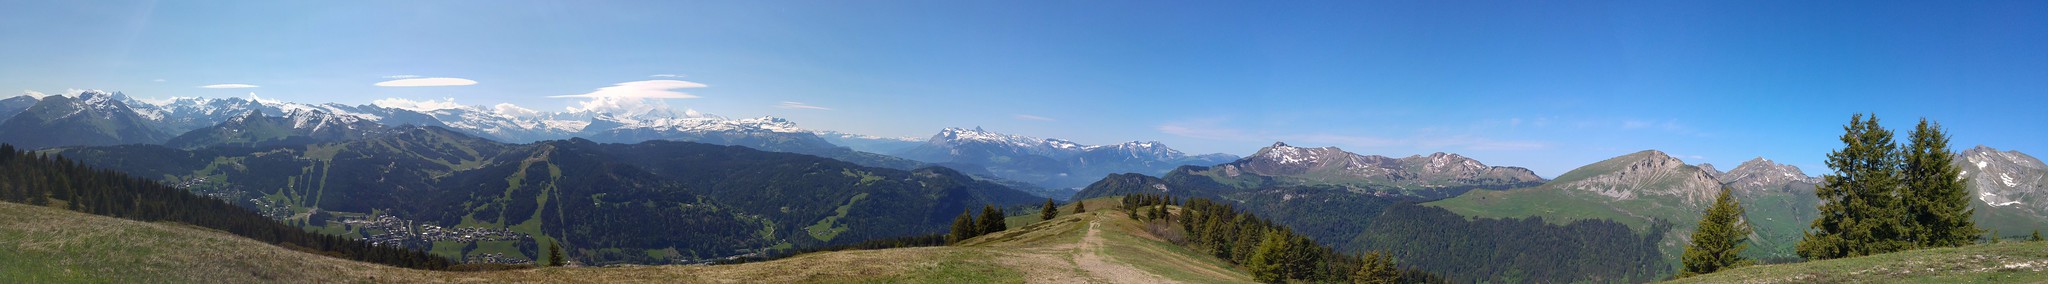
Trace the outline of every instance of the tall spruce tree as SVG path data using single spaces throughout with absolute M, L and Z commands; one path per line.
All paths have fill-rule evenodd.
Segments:
M 1901 170 L 1903 184 L 1901 198 L 1912 235 L 1908 239 L 1920 247 L 1952 247 L 1972 244 L 1983 231 L 1976 227 L 1971 218 L 1975 210 L 1970 207 L 1970 195 L 1967 183 L 1961 176 L 1959 167 L 1954 164 L 1954 155 L 1948 145 L 1949 138 L 1938 123 L 1933 123 L 1923 118 L 1910 135 L 1910 143 L 1904 153 L 1904 164 Z
M 1073 204 L 1075 204 L 1074 214 L 1078 214 L 1087 212 L 1086 211 L 1085 206 L 1086 203 L 1083 201 L 1077 201 Z
M 947 243 L 955 243 L 977 236 L 980 229 L 978 225 L 973 219 L 973 215 L 971 209 L 963 211 L 953 222 L 951 229 L 947 238 Z
M 1373 251 L 1362 255 L 1360 259 L 1361 263 L 1360 268 L 1351 275 L 1351 282 L 1357 284 L 1391 284 L 1399 282 L 1400 271 L 1397 268 L 1391 257 L 1385 253 L 1377 251 Z
M 1745 209 L 1731 196 L 1732 189 L 1723 187 L 1712 205 L 1706 211 L 1696 230 L 1692 236 L 1692 242 L 1684 251 L 1682 257 L 1683 269 L 1677 277 L 1683 278 L 1747 265 L 1752 263 L 1739 255 L 1746 247 L 1747 236 L 1752 232 L 1752 228 L 1741 219 Z
M 1809 259 L 1828 259 L 1884 253 L 1910 248 L 1914 243 L 1905 240 L 1909 229 L 1904 225 L 1905 213 L 1898 197 L 1900 190 L 1898 145 L 1892 141 L 1893 131 L 1882 128 L 1874 114 L 1866 121 L 1861 113 L 1853 116 L 1850 124 L 1844 127 L 1845 133 L 1840 139 L 1845 148 L 1829 153 L 1826 163 L 1835 173 L 1825 175 L 1823 183 L 1817 186 L 1816 195 L 1823 201 L 1819 208 L 1819 216 L 1797 246 L 1798 254 Z
M 557 242 L 550 242 L 548 249 L 548 256 L 549 258 L 547 262 L 548 266 L 564 266 L 566 262 L 562 250 Z
M 1282 283 L 1291 278 L 1289 274 L 1286 254 L 1293 250 L 1289 247 L 1291 243 L 1286 240 L 1286 236 L 1276 230 L 1267 230 L 1259 241 L 1246 264 L 1247 269 L 1252 275 L 1256 281 L 1266 283 Z
M 1042 209 L 1040 213 L 1042 221 L 1049 220 L 1053 219 L 1057 214 L 1056 203 L 1052 199 L 1048 198 L 1044 204 Z
M 999 209 L 991 205 L 985 205 L 980 218 L 979 231 L 974 235 L 976 236 L 1008 230 L 1005 220 L 1005 214 Z

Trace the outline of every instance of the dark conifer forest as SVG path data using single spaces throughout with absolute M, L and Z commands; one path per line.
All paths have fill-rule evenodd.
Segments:
M 11 145 L 0 145 L 0 200 L 35 205 L 51 206 L 81 212 L 147 222 L 176 222 L 214 229 L 287 248 L 341 258 L 415 269 L 446 269 L 452 261 L 420 251 L 374 245 L 352 238 L 315 234 L 265 217 L 253 211 L 215 199 L 200 196 L 146 179 L 134 177 L 117 172 L 89 167 L 61 157 L 51 157 L 21 150 Z

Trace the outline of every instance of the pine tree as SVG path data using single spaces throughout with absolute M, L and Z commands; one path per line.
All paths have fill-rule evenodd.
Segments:
M 979 230 L 977 223 L 974 222 L 973 215 L 971 210 L 964 210 L 961 214 L 955 218 L 947 239 L 947 243 L 956 243 L 973 237 L 977 235 Z
M 1399 282 L 1400 273 L 1392 259 L 1389 255 L 1378 251 L 1372 251 L 1361 256 L 1361 267 L 1351 275 L 1351 282 L 1357 284 L 1391 284 Z
M 1074 214 L 1086 213 L 1085 203 L 1086 205 L 1085 201 L 1077 201 L 1073 204 L 1075 204 Z
M 1817 186 L 1815 194 L 1822 200 L 1818 216 L 1797 246 L 1798 254 L 1809 259 L 1828 259 L 1893 252 L 1911 247 L 1912 243 L 1905 240 L 1908 228 L 1903 224 L 1904 210 L 1899 206 L 1898 147 L 1892 140 L 1893 132 L 1880 127 L 1876 116 L 1864 121 L 1862 113 L 1853 116 L 1850 124 L 1844 127 L 1845 133 L 1840 139 L 1846 146 L 1829 154 L 1826 163 L 1835 173 L 1825 175 L 1823 184 Z
M 1285 270 L 1287 253 L 1291 251 L 1290 244 L 1280 232 L 1273 230 L 1267 230 L 1245 265 L 1256 281 L 1266 283 L 1283 283 L 1289 278 Z
M 1965 181 L 1961 178 L 1960 168 L 1954 164 L 1954 154 L 1949 150 L 1948 139 L 1939 124 L 1922 119 L 1910 135 L 1910 144 L 1904 152 L 1904 165 L 1901 170 L 1902 192 L 1901 197 L 1911 234 L 1908 239 L 1920 247 L 1952 247 L 1972 244 L 1981 231 L 1971 219 L 1974 211 L 1970 206 L 1970 194 Z
M 1683 268 L 1678 277 L 1688 277 L 1747 265 L 1751 262 L 1739 255 L 1746 247 L 1747 236 L 1753 231 L 1741 218 L 1745 210 L 1731 196 L 1732 189 L 1724 187 L 1718 195 L 1713 205 L 1707 209 L 1703 218 L 1692 236 L 1692 244 L 1685 249 L 1682 256 Z
M 559 246 L 558 242 L 551 242 L 548 251 L 548 266 L 563 266 L 565 263 L 563 252 Z
M 1003 231 L 1008 229 L 1005 223 L 1005 214 L 998 209 L 991 205 L 985 205 L 980 220 L 979 229 L 975 236 Z
M 1048 198 L 1045 203 L 1040 213 L 1042 221 L 1049 220 L 1053 219 L 1057 214 L 1056 204 L 1052 199 Z
M 2041 230 L 2035 230 L 2029 239 L 2031 241 L 2036 241 L 2036 242 L 2045 240 L 2044 239 L 2039 231 Z

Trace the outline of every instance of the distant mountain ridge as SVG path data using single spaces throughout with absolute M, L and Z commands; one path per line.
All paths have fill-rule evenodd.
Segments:
M 1085 145 L 1061 139 L 1041 138 L 988 131 L 978 127 L 973 129 L 961 128 L 947 128 L 932 136 L 924 143 L 896 153 L 897 156 L 926 162 L 965 167 L 979 167 L 997 177 L 1026 182 L 1050 188 L 1071 188 L 1083 186 L 1103 176 L 1121 173 L 1161 174 L 1182 165 L 1208 165 L 1228 161 L 1237 157 L 1225 154 L 1189 155 L 1157 141 L 1135 141 L 1105 145 Z
M 69 96 L 51 96 L 45 97 L 0 123 L 0 141 L 31 149 L 58 146 L 87 146 L 143 143 L 147 144 L 160 143 L 171 136 L 150 125 L 150 121 L 120 101 L 128 99 L 126 95 L 99 91 L 85 91 Z M 7 104 L 17 106 L 27 101 L 18 97 L 8 100 Z
M 1401 158 L 1351 153 L 1335 147 L 1308 148 L 1291 146 L 1283 142 L 1276 142 L 1252 155 L 1226 164 L 1216 165 L 1213 170 L 1221 178 L 1236 179 L 1246 174 L 1279 178 L 1291 183 L 1353 186 L 1372 191 L 1419 196 L 1453 196 L 1473 187 L 1483 187 L 1501 189 L 1535 185 L 1546 180 L 1526 168 L 1490 166 L 1462 155 L 1438 152 L 1426 156 L 1417 155 Z
M 297 145 L 339 141 L 365 138 L 386 132 L 389 127 L 353 116 L 332 114 L 322 110 L 304 109 L 292 109 L 281 116 L 264 116 L 260 110 L 251 110 L 245 115 L 232 118 L 217 125 L 193 130 L 165 141 L 165 146 L 188 149 L 221 145 L 249 147 L 261 147 L 277 145 Z

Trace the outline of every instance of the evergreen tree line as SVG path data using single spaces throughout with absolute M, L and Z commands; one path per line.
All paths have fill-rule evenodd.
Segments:
M 954 243 L 987 234 L 1007 230 L 1005 219 L 1006 215 L 1003 210 L 991 205 L 985 205 L 977 219 L 971 210 L 964 210 L 961 215 L 957 216 L 946 239 L 946 243 Z
M 1155 221 L 1175 225 L 1184 232 L 1185 239 L 1173 240 L 1197 252 L 1205 253 L 1244 267 L 1260 282 L 1275 283 L 1295 281 L 1381 283 L 1438 283 L 1447 281 L 1433 274 L 1415 269 L 1397 269 L 1390 259 L 1374 253 L 1372 266 L 1357 256 L 1348 255 L 1318 244 L 1305 236 L 1250 213 L 1244 213 L 1232 205 L 1203 198 L 1191 198 L 1180 200 L 1170 196 L 1143 194 L 1130 194 L 1122 198 L 1123 206 L 1130 211 L 1147 211 L 1140 216 L 1149 222 Z M 1172 205 L 1179 205 L 1177 218 Z
M 1823 201 L 1819 208 L 1820 214 L 1796 249 L 1802 257 L 1814 260 L 1861 256 L 1923 248 L 1952 247 L 1976 243 L 1984 231 L 1976 227 L 1971 218 L 1974 213 L 1969 204 L 1970 193 L 1948 146 L 1949 138 L 1938 124 L 1923 119 L 1909 135 L 1909 144 L 1903 149 L 1893 140 L 1894 132 L 1881 126 L 1876 116 L 1853 115 L 1840 139 L 1845 148 L 1829 153 L 1826 163 L 1833 173 L 1824 175 L 1824 182 L 1817 186 L 1816 194 Z
M 0 144 L 0 200 L 35 205 L 52 206 L 75 211 L 147 222 L 170 221 L 214 229 L 291 249 L 308 251 L 334 257 L 418 269 L 446 269 L 452 261 L 421 251 L 374 245 L 360 240 L 312 233 L 270 219 L 250 210 L 219 200 L 196 195 L 181 189 L 169 187 L 147 179 L 132 177 L 118 172 L 92 168 L 65 158 L 35 154 L 10 145 Z
M 1571 283 L 1575 282 L 1614 283 L 1638 283 L 1655 281 L 1672 270 L 1659 246 L 1671 225 L 1663 222 L 1652 223 L 1646 230 L 1635 230 L 1622 223 L 1603 219 L 1575 220 L 1563 225 L 1555 225 L 1541 217 L 1515 218 L 1468 218 L 1441 208 L 1403 202 L 1387 208 L 1353 241 L 1362 250 L 1384 251 L 1407 267 L 1424 270 L 1464 281 L 1510 283 Z

